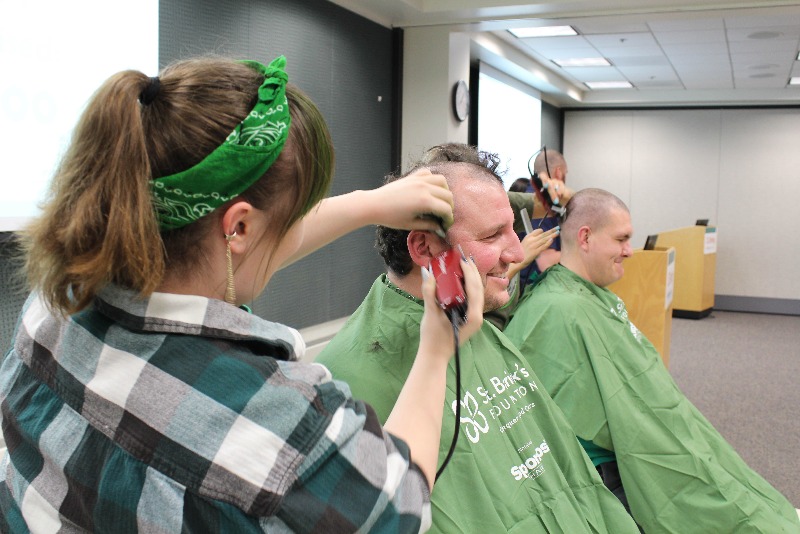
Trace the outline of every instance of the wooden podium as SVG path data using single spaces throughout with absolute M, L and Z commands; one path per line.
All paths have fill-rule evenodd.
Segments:
M 625 304 L 630 320 L 658 350 L 664 363 L 668 368 L 669 359 L 672 318 L 676 253 L 673 247 L 657 247 L 653 250 L 634 249 L 633 255 L 624 261 L 625 273 L 621 279 L 606 287 L 621 298 Z
M 675 281 L 673 311 L 674 317 L 698 319 L 708 316 L 713 309 L 717 243 L 716 226 L 690 226 L 658 234 L 657 245 L 661 247 L 674 247 L 676 252 Z

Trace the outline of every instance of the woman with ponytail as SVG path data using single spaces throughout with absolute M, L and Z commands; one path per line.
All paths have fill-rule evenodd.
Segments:
M 23 309 L 13 344 L 0 369 L 0 401 L 7 452 L 0 460 L 0 532 L 420 532 L 430 524 L 429 497 L 436 469 L 446 373 L 454 342 L 451 324 L 435 303 L 435 282 L 429 277 L 423 285 L 426 308 L 417 362 L 391 417 L 382 429 L 372 408 L 352 398 L 347 385 L 333 380 L 323 365 L 299 362 L 305 346 L 297 330 L 254 316 L 245 305 L 257 297 L 277 270 L 354 229 L 371 224 L 411 229 L 437 230 L 430 215 L 452 222 L 452 197 L 442 176 L 426 172 L 380 188 L 327 198 L 334 158 L 329 133 L 318 108 L 299 89 L 288 84 L 283 56 L 268 64 L 211 57 L 185 60 L 168 66 L 155 79 L 135 71 L 119 72 L 102 85 L 87 106 L 56 174 L 41 216 L 22 235 L 31 294 Z M 462 261 L 471 311 L 459 337 L 464 341 L 480 326 L 483 292 L 474 264 Z

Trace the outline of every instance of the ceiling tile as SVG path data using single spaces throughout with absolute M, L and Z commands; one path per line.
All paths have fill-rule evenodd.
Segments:
M 716 43 L 705 43 L 701 45 L 692 43 L 688 44 L 663 44 L 662 47 L 665 53 L 669 56 L 673 54 L 695 54 L 700 53 L 705 55 L 712 54 L 728 54 L 728 47 L 726 43 L 722 42 Z
M 654 44 L 636 47 L 618 46 L 612 46 L 596 47 L 603 56 L 608 58 L 615 57 L 649 56 L 663 56 L 663 51 L 657 44 L 653 43 Z
M 766 58 L 760 62 L 733 62 L 733 73 L 737 76 L 750 76 L 758 74 L 771 73 L 781 76 L 788 76 L 792 71 L 795 61 L 785 61 L 781 62 L 768 60 L 770 58 Z
M 788 79 L 791 75 L 791 69 L 769 70 L 757 71 L 746 69 L 734 69 L 733 71 L 734 79 L 767 79 L 771 77 L 773 78 Z
M 680 77 L 688 76 L 700 76 L 704 75 L 713 76 L 731 76 L 732 70 L 730 65 L 719 63 L 718 64 L 702 65 L 690 65 L 686 66 L 680 65 L 674 65 L 674 68 Z
M 781 88 L 787 85 L 788 77 L 777 77 L 777 76 L 772 78 L 738 78 L 734 79 L 734 84 L 736 88 Z
M 673 18 L 653 16 L 653 19 L 648 22 L 648 25 L 653 32 L 670 31 L 687 31 L 704 30 L 723 29 L 724 27 L 722 18 L 690 18 L 687 14 L 687 18 Z
M 716 79 L 712 78 L 706 79 L 701 79 L 682 79 L 683 83 L 687 90 L 723 89 L 730 89 L 734 88 L 733 81 L 730 79 Z
M 678 77 L 687 89 L 700 87 L 707 88 L 714 87 L 715 84 L 722 88 L 729 88 L 733 87 L 733 78 L 731 73 L 683 73 L 679 72 Z
M 613 34 L 593 35 L 585 36 L 586 40 L 596 47 L 616 47 L 625 46 L 630 47 L 651 46 L 656 44 L 652 34 L 648 32 L 646 33 L 621 33 Z
M 643 89 L 683 89 L 684 87 L 680 80 L 674 79 L 676 80 L 652 80 L 635 82 L 634 84 L 636 88 Z
M 730 28 L 776 27 L 793 26 L 797 27 L 800 26 L 800 10 L 795 5 L 794 10 L 797 13 L 788 13 L 784 12 L 779 15 L 765 15 L 755 16 L 751 15 L 727 16 L 724 17 L 725 27 Z
M 734 54 L 738 53 L 759 52 L 783 52 L 790 56 L 792 55 L 797 56 L 797 40 L 775 40 L 761 40 L 734 41 L 729 43 L 730 52 Z
M 657 67 L 670 66 L 671 64 L 665 56 L 661 55 L 657 55 L 653 56 L 640 56 L 624 57 L 612 56 L 607 58 L 612 62 L 612 64 L 618 68 L 627 67 L 642 67 L 640 66 Z
M 621 67 L 617 69 L 629 80 L 633 82 L 678 80 L 678 77 L 674 70 L 670 67 L 629 67 L 623 68 Z
M 580 33 L 585 35 L 600 34 L 646 32 L 650 30 L 645 22 L 627 22 L 618 17 L 596 17 L 594 18 L 586 18 L 574 19 L 569 23 Z
M 758 42 L 771 41 L 792 40 L 796 43 L 800 36 L 800 27 L 787 27 L 762 27 L 730 28 L 726 31 L 727 39 L 732 42 L 737 41 L 753 41 Z M 779 34 L 778 37 L 770 39 L 760 39 L 756 37 L 759 35 L 765 35 L 767 34 Z
M 790 64 L 796 61 L 797 54 L 793 54 L 788 58 L 783 56 L 779 57 L 772 53 L 766 52 L 742 52 L 731 55 L 731 60 L 734 65 L 746 65 L 767 64 L 772 63 L 780 65 Z
M 698 66 L 702 68 L 707 65 L 716 65 L 723 64 L 730 65 L 730 59 L 727 53 L 722 54 L 684 53 L 682 54 L 670 54 L 668 57 L 670 63 L 674 66 L 683 66 L 687 67 L 692 66 Z
M 654 32 L 654 36 L 657 42 L 662 45 L 701 43 L 722 43 L 726 42 L 726 38 L 725 31 L 721 28 L 716 29 L 688 31 L 664 31 Z

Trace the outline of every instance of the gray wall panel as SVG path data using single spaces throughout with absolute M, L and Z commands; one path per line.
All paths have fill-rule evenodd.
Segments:
M 304 90 L 319 106 L 329 125 L 336 149 L 336 169 L 331 194 L 374 188 L 382 184 L 382 177 L 391 170 L 392 31 L 325 1 L 257 0 L 220 2 L 216 0 L 163 0 L 161 4 L 161 29 L 160 59 L 162 64 L 192 53 L 215 52 L 267 62 L 281 53 L 287 57 L 290 81 Z M 373 247 L 373 228 L 365 228 L 337 241 L 276 275 L 252 308 L 260 315 L 300 328 L 348 315 L 362 300 L 374 278 L 383 270 L 383 264 Z
M 555 106 L 542 101 L 541 108 L 541 134 L 542 144 L 549 148 L 563 152 L 563 111 Z

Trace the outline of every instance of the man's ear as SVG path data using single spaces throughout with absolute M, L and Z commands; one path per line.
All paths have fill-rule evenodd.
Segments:
M 587 226 L 583 226 L 579 228 L 577 237 L 578 245 L 582 250 L 586 250 L 586 247 L 588 247 L 591 231 L 591 229 Z
M 436 236 L 433 232 L 416 230 L 411 230 L 407 238 L 407 244 L 409 253 L 412 260 L 416 265 L 421 266 L 428 267 L 434 257 L 446 250 L 448 246 L 440 237 Z

